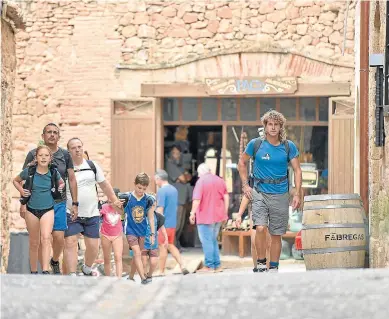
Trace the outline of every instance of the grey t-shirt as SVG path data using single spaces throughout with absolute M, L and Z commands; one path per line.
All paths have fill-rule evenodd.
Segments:
M 166 171 L 168 174 L 168 179 L 169 183 L 175 187 L 177 189 L 178 193 L 178 203 L 179 205 L 183 205 L 190 201 L 191 193 L 191 187 L 189 183 L 183 183 L 177 182 L 179 176 L 183 175 L 185 171 L 184 167 L 178 163 L 177 163 L 170 159 L 166 162 Z
M 59 147 L 57 151 L 53 154 L 53 158 L 52 163 L 55 165 L 63 180 L 66 181 L 68 177 L 68 174 L 67 170 L 70 169 L 74 169 L 74 167 L 72 159 L 68 151 L 64 149 Z M 36 153 L 36 149 L 32 149 L 27 155 L 23 166 L 24 170 L 30 162 L 31 163 L 34 159 Z M 62 193 L 63 198 L 61 202 L 65 200 L 66 200 L 66 188 Z

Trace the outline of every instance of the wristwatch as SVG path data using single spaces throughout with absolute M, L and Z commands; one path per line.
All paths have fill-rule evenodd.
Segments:
M 79 202 L 78 201 L 76 202 L 72 202 L 72 206 L 77 206 L 78 207 L 79 206 Z

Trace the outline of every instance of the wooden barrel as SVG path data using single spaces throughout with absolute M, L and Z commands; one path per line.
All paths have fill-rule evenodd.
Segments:
M 302 245 L 306 270 L 325 269 L 348 268 L 363 268 L 365 263 L 365 256 L 367 248 L 368 236 L 368 224 L 359 194 L 331 194 L 323 195 L 306 196 L 304 199 L 302 237 Z

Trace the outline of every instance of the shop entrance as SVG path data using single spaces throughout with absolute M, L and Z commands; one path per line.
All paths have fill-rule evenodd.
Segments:
M 193 177 L 190 182 L 193 187 L 197 179 L 197 167 L 202 163 L 207 163 L 216 175 L 221 176 L 222 174 L 222 126 L 164 126 L 164 160 L 167 161 L 171 150 L 174 145 L 179 146 L 181 150 L 182 161 L 185 168 Z

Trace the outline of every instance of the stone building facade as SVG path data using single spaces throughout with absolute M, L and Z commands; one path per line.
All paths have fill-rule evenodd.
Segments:
M 385 117 L 385 124 L 386 142 L 384 147 L 376 147 L 375 142 L 375 132 L 376 128 L 375 113 L 376 106 L 375 99 L 376 82 L 375 81 L 375 68 L 370 68 L 369 79 L 369 165 L 369 177 L 370 217 L 370 229 L 371 233 L 370 242 L 370 263 L 371 267 L 389 267 L 389 118 Z M 385 41 L 386 19 L 386 2 L 370 2 L 370 55 L 375 53 L 382 54 L 385 52 Z
M 11 192 L 12 185 L 11 181 L 12 175 L 12 112 L 16 70 L 16 57 L 15 32 L 19 29 L 23 29 L 24 27 L 19 7 L 15 3 L 9 2 L 3 2 L 1 8 L 1 24 L 0 29 L 1 33 L 1 94 L 1 114 L 0 118 L 1 124 L 0 136 L 1 144 L 1 169 L 0 178 L 1 200 L 1 263 L 0 272 L 4 272 L 7 266 L 7 262 L 9 249 L 9 227 L 11 199 L 9 195 Z
M 64 147 L 68 138 L 78 136 L 82 138 L 91 158 L 97 159 L 110 179 L 112 159 L 112 102 L 116 100 L 143 100 L 141 85 L 145 83 L 199 83 L 207 77 L 218 76 L 230 77 L 251 76 L 294 76 L 305 82 L 349 83 L 352 92 L 354 75 L 354 21 L 356 1 L 350 1 L 347 8 L 347 1 L 206 1 L 70 0 L 66 1 L 48 0 L 29 0 L 23 2 L 23 9 L 26 16 L 26 30 L 16 33 L 17 72 L 13 110 L 13 174 L 20 170 L 27 151 L 35 146 L 39 140 L 43 126 L 49 122 L 57 122 L 61 127 L 61 142 Z M 18 215 L 17 193 L 13 191 L 14 198 L 10 220 L 11 228 L 22 229 L 26 226 Z

